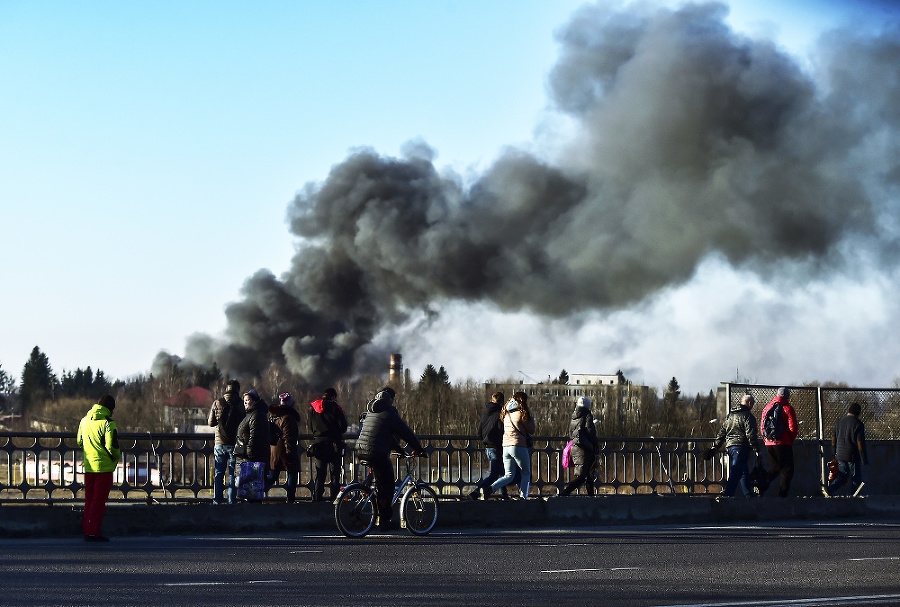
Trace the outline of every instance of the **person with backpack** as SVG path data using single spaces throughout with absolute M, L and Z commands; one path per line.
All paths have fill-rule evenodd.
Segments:
M 794 472 L 794 465 L 793 444 L 798 434 L 799 426 L 795 411 L 790 404 L 790 389 L 786 387 L 779 387 L 776 395 L 763 410 L 760 425 L 760 430 L 763 436 L 768 458 L 772 464 L 768 472 L 768 478 L 770 482 L 780 476 L 779 497 L 787 497 Z
M 585 483 L 588 496 L 594 496 L 594 480 L 591 472 L 599 450 L 599 443 L 591 409 L 591 402 L 589 398 L 579 397 L 576 402 L 576 406 L 570 421 L 570 437 L 572 444 L 570 451 L 570 458 L 574 467 L 575 477 L 560 491 L 559 495 L 568 495 Z
M 479 435 L 484 443 L 485 453 L 490 466 L 488 475 L 480 480 L 473 491 L 467 494 L 466 499 L 477 500 L 482 493 L 486 500 L 491 494 L 491 485 L 503 474 L 504 470 L 502 455 L 502 445 L 503 427 L 499 420 L 505 397 L 504 392 L 496 392 L 491 396 L 491 400 L 484 406 L 479 425 Z M 500 488 L 501 499 L 508 499 L 507 486 Z
M 271 443 L 269 467 L 266 486 L 268 490 L 277 480 L 281 471 L 285 471 L 287 475 L 285 487 L 287 498 L 287 503 L 294 503 L 300 470 L 300 461 L 298 451 L 298 443 L 300 414 L 296 411 L 294 398 L 287 392 L 279 395 L 279 404 L 273 404 L 268 407 L 269 430 Z
M 859 418 L 861 407 L 856 401 L 849 406 L 848 413 L 839 419 L 834 428 L 832 439 L 832 446 L 834 450 L 835 458 L 838 462 L 838 473 L 834 479 L 824 490 L 825 495 L 830 497 L 850 480 L 850 495 L 857 495 L 863 484 L 861 466 L 868 463 L 868 458 L 865 440 L 865 426 Z
M 227 469 L 228 477 L 228 485 L 227 504 L 235 504 L 236 471 L 236 462 L 234 451 L 237 429 L 246 414 L 240 395 L 240 383 L 236 380 L 231 380 L 227 382 L 224 396 L 214 401 L 210 409 L 208 420 L 209 426 L 216 428 L 214 450 L 214 487 L 213 504 L 225 504 L 225 475 Z
M 330 472 L 329 496 L 332 501 L 336 498 L 339 484 L 342 459 L 345 447 L 343 436 L 348 427 L 346 416 L 336 401 L 337 391 L 333 388 L 327 388 L 323 393 L 322 397 L 311 402 L 307 413 L 308 427 L 312 439 L 306 453 L 313 458 L 315 463 L 315 475 L 312 501 L 317 502 L 323 501 L 326 474 Z
M 755 452 L 758 466 L 762 465 L 760 453 L 764 445 L 757 426 L 757 421 L 751 411 L 755 403 L 753 396 L 746 394 L 738 405 L 731 408 L 713 444 L 704 455 L 704 459 L 711 459 L 714 453 L 724 445 L 729 455 L 729 475 L 722 496 L 733 497 L 739 484 L 745 497 L 754 497 L 748 464 L 749 456 L 751 449 Z M 764 486 L 760 488 L 761 492 L 765 490 Z

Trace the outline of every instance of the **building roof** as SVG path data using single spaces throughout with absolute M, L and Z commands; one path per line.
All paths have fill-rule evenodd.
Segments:
M 199 386 L 194 386 L 180 392 L 175 396 L 166 400 L 165 404 L 171 406 L 193 407 L 202 406 L 207 406 L 211 404 L 213 400 L 213 392 L 207 389 Z

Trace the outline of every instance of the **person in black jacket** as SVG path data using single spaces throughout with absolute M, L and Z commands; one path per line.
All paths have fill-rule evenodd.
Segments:
M 825 495 L 831 496 L 850 480 L 850 493 L 855 496 L 863 485 L 861 465 L 868 464 L 868 459 L 865 441 L 865 428 L 863 423 L 859 418 L 861 407 L 858 403 L 852 403 L 849 407 L 847 415 L 838 420 L 833 431 L 832 444 L 838 464 L 839 473 L 836 477 L 825 489 Z
M 478 482 L 474 490 L 466 495 L 466 499 L 477 500 L 483 491 L 486 499 L 491 493 L 491 486 L 504 472 L 502 453 L 502 443 L 503 427 L 500 421 L 500 413 L 505 400 L 504 392 L 496 392 L 492 396 L 490 401 L 484 407 L 479 426 L 479 434 L 484 444 L 486 456 L 490 466 L 488 475 Z M 501 499 L 507 499 L 507 489 L 505 485 L 500 491 Z M 512 482 L 518 484 L 518 479 Z
M 394 529 L 392 501 L 395 481 L 394 472 L 390 457 L 391 451 L 400 449 L 399 441 L 404 441 L 414 454 L 422 454 L 423 450 L 420 442 L 393 405 L 395 391 L 389 387 L 385 387 L 375 395 L 374 399 L 367 403 L 366 410 L 361 419 L 362 426 L 356 444 L 356 452 L 359 459 L 368 463 L 372 470 L 377 492 L 377 506 L 380 530 L 384 531 Z
M 326 475 L 330 469 L 330 499 L 334 500 L 337 494 L 342 457 L 344 452 L 344 443 L 343 436 L 349 426 L 346 417 L 336 401 L 337 392 L 333 387 L 323 391 L 322 397 L 311 402 L 307 413 L 308 427 L 312 439 L 306 453 L 313 458 L 315 463 L 315 476 L 312 500 L 318 502 L 323 500 Z
M 221 504 L 226 500 L 225 493 L 225 474 L 227 469 L 229 477 L 228 486 L 227 503 L 234 504 L 236 480 L 235 474 L 236 462 L 234 454 L 234 447 L 236 440 L 237 429 L 246 414 L 240 395 L 240 383 L 236 380 L 230 380 L 227 384 L 223 397 L 214 401 L 211 407 L 208 419 L 209 426 L 216 428 L 215 435 L 214 455 L 215 459 L 214 470 L 214 491 L 213 504 Z
M 573 479 L 560 491 L 560 495 L 568 495 L 585 483 L 589 497 L 594 495 L 594 483 L 592 468 L 599 450 L 599 443 L 593 418 L 590 399 L 585 397 L 578 397 L 570 423 L 570 437 L 572 444 L 570 455 L 575 475 Z
M 748 465 L 749 454 L 751 449 L 756 453 L 756 457 L 760 458 L 760 452 L 764 445 L 762 438 L 759 433 L 757 421 L 751 410 L 755 403 L 753 396 L 748 394 L 743 397 L 741 403 L 732 409 L 726 417 L 714 443 L 706 453 L 704 459 L 711 459 L 713 453 L 724 445 L 729 455 L 729 476 L 722 495 L 726 497 L 734 496 L 739 483 L 745 496 L 750 497 L 754 496 Z
M 260 462 L 268 465 L 270 458 L 270 444 L 268 414 L 268 407 L 255 390 L 250 390 L 244 393 L 244 403 L 246 414 L 238 428 L 234 453 L 238 464 L 245 462 Z

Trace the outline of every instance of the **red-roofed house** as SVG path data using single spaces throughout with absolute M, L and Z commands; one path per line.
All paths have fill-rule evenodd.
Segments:
M 184 433 L 209 433 L 213 431 L 208 425 L 208 413 L 213 400 L 213 393 L 206 388 L 195 386 L 182 391 L 173 397 L 165 401 L 164 414 L 166 423 L 175 429 L 175 432 Z

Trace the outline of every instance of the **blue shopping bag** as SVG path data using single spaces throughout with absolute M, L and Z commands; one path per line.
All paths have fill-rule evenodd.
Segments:
M 254 501 L 261 501 L 265 495 L 265 482 L 266 464 L 259 462 L 241 462 L 238 483 L 237 497 L 241 500 Z

